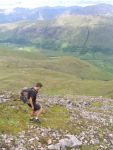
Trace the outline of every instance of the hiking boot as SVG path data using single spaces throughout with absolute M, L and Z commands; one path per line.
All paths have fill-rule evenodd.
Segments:
M 35 120 L 35 118 L 31 118 L 28 120 L 33 121 Z
M 33 122 L 37 123 L 41 123 L 39 119 L 34 118 Z

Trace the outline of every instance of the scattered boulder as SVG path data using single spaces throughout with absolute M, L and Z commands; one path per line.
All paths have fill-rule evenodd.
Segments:
M 53 149 L 56 150 L 66 150 L 66 148 L 76 148 L 80 146 L 81 144 L 82 146 L 82 142 L 77 139 L 76 136 L 72 135 L 66 135 L 66 138 L 59 140 L 60 141 L 56 144 L 54 145 L 50 145 L 49 144 L 48 149 L 53 150 Z

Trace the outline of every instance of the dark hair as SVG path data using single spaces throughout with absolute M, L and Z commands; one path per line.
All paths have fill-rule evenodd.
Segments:
M 36 85 L 34 86 L 39 87 L 43 87 L 42 83 L 38 83 L 40 82 L 36 83 Z

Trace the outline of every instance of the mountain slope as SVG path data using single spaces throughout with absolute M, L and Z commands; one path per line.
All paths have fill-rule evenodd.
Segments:
M 67 15 L 63 15 L 54 20 L 48 21 L 23 22 L 21 22 L 10 24 L 4 24 L 0 25 L 0 42 L 21 44 L 26 45 L 26 44 L 30 45 L 34 45 L 39 48 L 44 49 L 59 51 L 75 53 L 82 54 L 89 52 L 93 53 L 100 52 L 105 54 L 113 54 L 113 27 L 112 29 L 113 21 L 113 17 L 97 16 L 83 16 Z
M 1 83 L 0 90 L 14 90 L 12 91 L 18 90 L 23 87 L 26 86 L 32 85 L 34 83 L 38 81 L 42 82 L 44 84 L 43 93 L 54 94 L 66 94 L 99 95 L 103 95 L 107 96 L 107 95 L 111 94 L 112 88 L 112 82 L 113 76 L 110 74 L 86 62 L 81 60 L 74 57 L 57 57 L 53 58 L 44 56 L 39 53 L 35 52 L 29 52 L 17 51 L 16 49 L 12 50 L 8 50 L 3 48 L 0 48 L 0 81 Z
M 55 57 L 48 57 L 38 52 L 27 52 L 15 50 L 8 50 L 0 48 L 0 54 L 1 58 L 0 67 L 2 69 L 7 68 L 5 69 L 10 69 L 23 68 L 23 69 L 27 68 L 31 68 L 36 69 L 40 68 L 58 73 L 62 73 L 68 76 L 71 75 L 73 79 L 73 75 L 76 79 L 84 80 L 86 79 L 89 80 L 111 80 L 113 77 L 112 75 L 106 72 L 105 72 L 97 67 L 94 66 L 85 61 L 81 60 L 78 58 L 71 56 L 60 56 L 53 58 Z M 7 74 L 6 75 L 7 77 Z

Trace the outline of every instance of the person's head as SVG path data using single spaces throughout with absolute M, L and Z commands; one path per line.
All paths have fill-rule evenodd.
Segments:
M 42 83 L 38 82 L 37 84 L 36 82 L 35 88 L 37 91 L 43 87 Z

